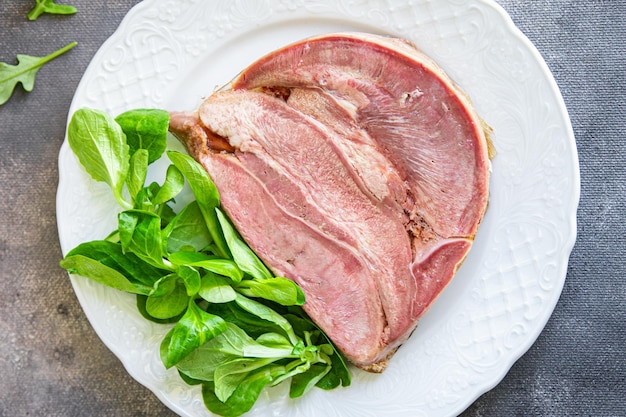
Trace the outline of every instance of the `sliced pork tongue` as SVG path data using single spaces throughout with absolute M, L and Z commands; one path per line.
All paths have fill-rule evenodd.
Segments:
M 453 277 L 468 252 L 487 205 L 489 173 L 488 144 L 480 121 L 466 97 L 431 60 L 404 41 L 366 34 L 331 34 L 303 40 L 267 55 L 246 69 L 227 87 L 207 98 L 196 112 L 172 113 L 170 129 L 212 176 L 220 192 L 223 206 L 247 242 L 277 275 L 286 276 L 301 285 L 307 297 L 304 309 L 356 366 L 369 371 L 381 372 L 397 348 L 408 338 L 420 318 Z

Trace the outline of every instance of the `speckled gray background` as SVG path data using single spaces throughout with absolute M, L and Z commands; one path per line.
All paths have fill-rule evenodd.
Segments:
M 137 0 L 66 0 L 79 8 L 79 14 L 71 17 L 46 16 L 33 23 L 25 19 L 34 0 L 0 0 L 0 61 L 13 64 L 17 53 L 42 56 L 76 39 L 80 46 L 40 70 L 34 91 L 28 94 L 18 89 L 9 102 L 0 107 L 0 383 L 0 417 L 35 416 L 173 416 L 154 395 L 134 381 L 94 334 L 76 299 L 67 276 L 57 265 L 61 256 L 55 220 L 55 198 L 57 182 L 57 153 L 63 139 L 68 107 L 80 78 L 93 55 Z M 562 91 L 576 136 L 581 166 L 581 193 L 578 241 L 572 253 L 566 283 L 559 302 L 543 333 L 498 386 L 478 399 L 462 416 L 626 416 L 626 175 L 626 78 L 626 4 L 625 0 L 498 0 L 544 57 Z

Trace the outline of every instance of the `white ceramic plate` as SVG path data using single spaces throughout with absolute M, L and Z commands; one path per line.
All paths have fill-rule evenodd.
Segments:
M 481 394 L 498 384 L 512 365 L 533 343 L 549 318 L 561 291 L 576 232 L 575 216 L 579 195 L 579 174 L 575 143 L 568 116 L 555 82 L 537 51 L 515 27 L 504 11 L 490 0 L 417 0 L 410 2 L 383 0 L 236 0 L 147 0 L 132 9 L 112 37 L 99 49 L 79 85 L 69 114 L 83 106 L 99 108 L 115 115 L 130 108 L 155 107 L 171 110 L 194 109 L 204 97 L 226 82 L 255 59 L 276 48 L 307 36 L 334 31 L 365 31 L 407 37 L 439 63 L 472 98 L 479 112 L 494 129 L 497 155 L 494 160 L 490 206 L 471 252 L 455 279 L 423 319 L 414 335 L 399 351 L 381 376 L 355 371 L 352 387 L 326 392 L 317 389 L 301 400 L 288 400 L 284 386 L 265 391 L 250 416 L 450 416 L 459 414 Z M 87 317 L 102 340 L 119 357 L 131 375 L 154 392 L 167 405 L 182 416 L 208 416 L 198 389 L 184 385 L 173 370 L 166 371 L 159 360 L 158 345 L 167 328 L 144 321 L 136 311 L 133 298 L 79 278 L 71 279 Z M 115 225 L 116 206 L 106 185 L 94 182 L 84 173 L 65 142 L 59 156 L 58 221 L 60 240 L 64 253 L 83 241 L 103 238 Z

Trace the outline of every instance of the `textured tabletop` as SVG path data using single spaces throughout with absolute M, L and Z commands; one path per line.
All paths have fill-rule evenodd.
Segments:
M 0 206 L 0 416 L 174 416 L 152 393 L 134 381 L 92 330 L 74 294 L 67 274 L 57 266 L 61 256 L 55 214 L 55 202 L 58 180 L 57 160 L 64 133 L 70 103 L 81 77 L 95 52 L 117 27 L 136 0 L 116 0 L 110 1 L 66 0 L 80 10 L 76 16 L 43 16 L 33 23 L 25 18 L 35 1 L 0 0 L 0 61 L 14 65 L 16 54 L 43 56 L 75 39 L 80 45 L 39 71 L 33 92 L 25 93 L 19 86 L 9 101 L 0 107 L 0 182 L 3 191 Z M 505 378 L 461 415 L 468 416 L 626 416 L 626 201 L 626 0 L 498 0 L 519 28 L 536 46 L 553 74 L 569 112 L 578 148 L 581 176 L 581 196 L 578 214 L 578 239 L 572 253 L 562 295 L 550 320 L 534 345 L 513 366 Z

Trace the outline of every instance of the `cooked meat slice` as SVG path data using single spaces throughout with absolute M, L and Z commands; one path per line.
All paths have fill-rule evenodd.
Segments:
M 332 34 L 306 39 L 278 50 L 257 61 L 241 73 L 231 84 L 233 89 L 252 89 L 271 86 L 276 88 L 315 87 L 325 90 L 342 102 L 355 114 L 354 119 L 374 140 L 406 178 L 418 208 L 418 213 L 440 236 L 474 236 L 484 213 L 488 196 L 489 163 L 488 150 L 482 122 L 473 109 L 467 97 L 432 60 L 406 42 L 396 39 L 367 34 Z
M 381 372 L 387 360 L 412 332 L 418 320 L 450 281 L 469 250 L 487 205 L 489 170 L 488 147 L 481 122 L 465 96 L 432 61 L 406 42 L 365 34 L 332 34 L 304 40 L 271 53 L 244 70 L 228 87 L 209 96 L 195 113 L 172 113 L 171 129 L 186 145 L 192 155 L 203 164 L 219 188 L 223 206 L 247 242 L 277 275 L 284 275 L 301 285 L 307 298 L 304 309 L 355 365 L 370 371 Z

